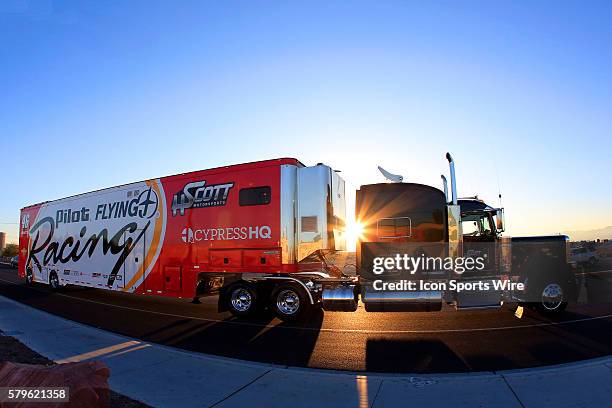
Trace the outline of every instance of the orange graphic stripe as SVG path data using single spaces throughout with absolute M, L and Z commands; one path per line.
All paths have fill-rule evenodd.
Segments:
M 156 219 L 154 229 L 154 236 L 149 250 L 145 258 L 145 262 L 140 267 L 137 272 L 122 290 L 123 292 L 127 291 L 142 278 L 148 265 L 152 263 L 160 243 L 161 239 L 163 223 L 165 215 L 165 209 L 162 204 L 164 200 L 157 184 L 154 180 L 146 181 L 147 186 L 151 186 L 154 190 L 158 197 L 158 201 L 160 204 L 159 213 L 159 217 Z

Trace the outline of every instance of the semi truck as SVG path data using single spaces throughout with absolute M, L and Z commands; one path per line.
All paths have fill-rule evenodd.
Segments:
M 356 218 L 364 228 L 357 245 L 357 262 L 360 273 L 359 292 L 366 310 L 440 310 L 444 303 L 459 309 L 498 308 L 508 301 L 533 307 L 544 313 L 558 313 L 564 310 L 568 301 L 577 299 L 577 281 L 573 266 L 569 258 L 569 240 L 568 236 L 503 237 L 504 225 L 504 209 L 492 207 L 476 197 L 458 199 L 454 159 L 447 153 L 450 170 L 451 186 L 450 198 L 446 177 L 442 176 L 443 190 L 417 183 L 385 183 L 361 186 L 356 195 Z M 416 273 L 406 270 L 391 270 L 393 281 L 428 281 L 431 287 L 444 289 L 430 290 L 418 290 L 378 290 L 376 283 L 381 278 L 374 273 L 374 259 L 387 258 L 407 253 L 413 257 L 453 259 L 481 259 L 481 267 L 470 270 L 451 268 L 436 268 L 422 269 Z M 475 290 L 457 290 L 458 286 Z
M 337 171 L 321 163 L 310 167 L 291 157 L 208 169 L 131 183 L 25 207 L 21 210 L 19 242 L 20 248 L 18 273 L 28 284 L 43 283 L 55 290 L 74 285 L 138 294 L 187 298 L 197 303 L 202 296 L 217 295 L 219 310 L 247 319 L 268 308 L 281 319 L 289 321 L 305 319 L 314 309 L 356 311 L 360 299 L 368 310 L 439 310 L 445 303 L 459 308 L 498 307 L 506 300 L 530 303 L 547 312 L 560 312 L 573 292 L 573 276 L 567 261 L 567 237 L 503 238 L 503 209 L 492 208 L 476 198 L 457 199 L 454 162 L 449 154 L 451 198 L 443 175 L 443 190 L 421 184 L 400 182 L 362 185 L 356 193 L 356 222 L 362 227 L 355 254 L 346 251 L 346 184 Z M 476 273 L 438 268 L 405 275 L 407 271 L 387 270 L 384 281 L 427 282 L 428 289 L 379 290 L 376 286 L 382 279 L 372 271 L 377 258 L 402 255 L 414 257 L 435 256 L 456 260 L 463 256 L 484 258 L 483 268 Z M 520 282 L 524 286 L 520 291 L 507 289 L 465 292 L 444 288 L 448 282 L 485 282 L 503 279 L 512 283 Z M 342 264 L 353 255 L 355 273 L 347 273 Z

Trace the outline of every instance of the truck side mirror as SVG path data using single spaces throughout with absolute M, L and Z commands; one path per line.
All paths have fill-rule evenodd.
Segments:
M 503 232 L 504 230 L 505 225 L 504 214 L 504 210 L 503 208 L 499 208 L 496 212 L 496 228 L 498 232 Z

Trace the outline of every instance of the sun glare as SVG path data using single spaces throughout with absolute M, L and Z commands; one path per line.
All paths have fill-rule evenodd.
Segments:
M 355 251 L 356 244 L 358 239 L 362 238 L 363 232 L 363 225 L 358 221 L 354 220 L 350 220 L 346 226 L 346 232 L 347 250 L 351 251 Z

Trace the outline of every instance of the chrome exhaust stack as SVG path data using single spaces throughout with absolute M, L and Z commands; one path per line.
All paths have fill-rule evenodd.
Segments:
M 454 161 L 451 155 L 447 151 L 446 156 L 446 157 L 449 163 L 450 171 L 451 185 L 452 199 L 452 203 L 453 205 L 457 205 L 457 194 L 456 179 Z
M 450 153 L 446 152 L 446 157 L 449 163 L 452 200 L 447 206 L 447 210 L 448 242 L 449 246 L 448 253 L 450 257 L 454 258 L 462 256 L 463 252 L 463 242 L 461 218 L 461 210 L 458 204 L 457 187 L 454 161 Z
M 447 204 L 448 202 L 448 185 L 446 177 L 443 175 L 441 175 L 441 177 L 443 184 L 443 190 L 446 202 Z

